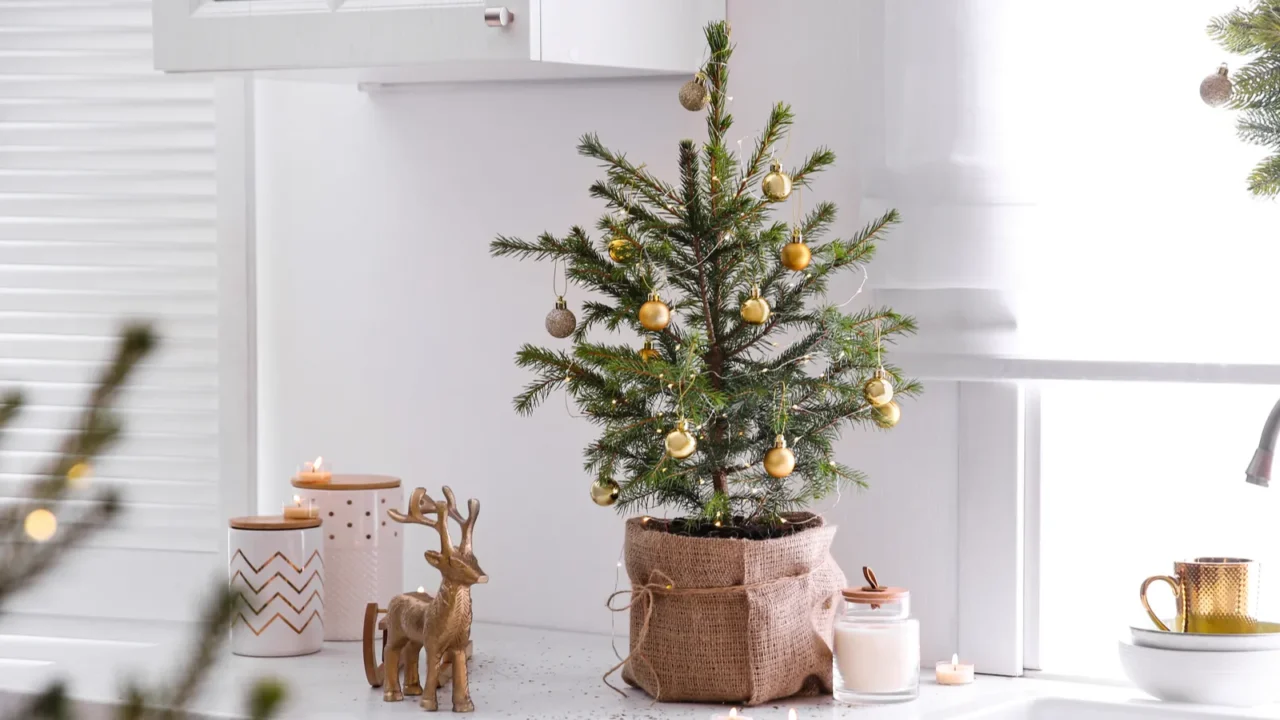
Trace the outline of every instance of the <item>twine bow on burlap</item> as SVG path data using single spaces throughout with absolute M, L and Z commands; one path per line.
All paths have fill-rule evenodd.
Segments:
M 654 607 L 654 592 L 674 590 L 674 584 L 670 577 L 658 569 L 650 573 L 648 582 L 643 585 L 633 585 L 632 590 L 622 590 L 612 593 L 606 601 L 606 606 L 613 612 L 629 611 L 635 603 L 641 602 L 644 608 L 644 619 L 632 651 L 605 673 L 602 679 L 609 687 L 626 698 L 626 692 L 609 682 L 609 676 L 621 669 L 634 655 L 646 663 L 657 684 L 656 701 L 661 695 L 660 678 L 647 658 L 641 650 L 648 632 Z M 621 595 L 630 595 L 630 600 L 626 605 L 614 607 L 614 599 Z
M 674 582 L 666 573 L 655 569 L 650 574 L 647 582 L 642 585 L 633 585 L 631 589 L 616 591 L 609 596 L 606 605 L 613 612 L 629 611 L 637 602 L 643 603 L 644 617 L 631 652 L 605 673 L 602 679 L 609 687 L 626 698 L 626 692 L 609 682 L 609 676 L 624 667 L 633 656 L 644 662 L 655 681 L 654 701 L 661 700 L 661 683 L 659 675 L 641 650 L 649 631 L 657 595 L 681 595 L 685 596 L 700 595 L 718 595 L 742 592 L 769 587 L 805 577 L 808 573 L 782 576 L 768 580 L 753 583 L 719 587 L 699 588 L 675 588 Z M 614 606 L 614 600 L 619 596 L 630 596 L 630 602 L 622 606 Z

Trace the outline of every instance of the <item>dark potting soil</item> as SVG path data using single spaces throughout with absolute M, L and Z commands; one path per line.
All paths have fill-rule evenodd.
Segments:
M 713 522 L 698 518 L 677 518 L 666 520 L 654 518 L 644 524 L 645 529 L 690 537 L 725 538 L 755 540 L 764 540 L 784 537 L 814 526 L 817 521 L 817 516 L 801 516 L 798 521 L 773 524 L 751 521 L 742 516 L 734 516 L 730 522 L 723 522 L 718 526 Z

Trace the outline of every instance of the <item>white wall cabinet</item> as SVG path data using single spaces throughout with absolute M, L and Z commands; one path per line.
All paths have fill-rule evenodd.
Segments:
M 533 79 L 681 74 L 693 73 L 705 59 L 704 24 L 725 18 L 725 0 L 153 0 L 153 29 L 156 68 L 172 72 L 257 71 L 277 77 L 344 82 L 412 82 Z

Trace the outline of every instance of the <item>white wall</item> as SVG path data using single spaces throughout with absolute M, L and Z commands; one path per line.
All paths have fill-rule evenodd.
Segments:
M 511 361 L 521 342 L 553 343 L 541 326 L 553 300 L 549 266 L 488 258 L 487 244 L 497 232 L 525 236 L 593 223 L 602 208 L 585 194 L 599 170 L 573 152 L 578 136 L 587 131 L 670 176 L 679 138 L 704 136 L 702 117 L 682 110 L 674 98 L 679 81 L 629 80 L 454 86 L 366 95 L 347 87 L 260 82 L 258 91 L 259 193 L 260 508 L 275 509 L 288 494 L 287 477 L 300 460 L 323 452 L 344 470 L 394 473 L 412 487 L 449 485 L 484 502 L 476 550 L 493 583 L 475 591 L 477 616 L 484 620 L 609 632 L 605 598 L 613 589 L 622 519 L 591 504 L 579 454 L 594 428 L 569 417 L 558 394 L 531 419 L 516 417 L 509 400 L 528 378 Z M 882 184 L 867 190 L 859 180 L 912 153 L 949 160 L 948 123 L 960 109 L 934 109 L 938 142 L 917 144 L 898 127 L 894 146 L 868 146 L 885 138 L 884 88 L 898 82 L 879 61 L 878 28 L 885 26 L 882 2 L 730 0 L 729 13 L 738 50 L 730 71 L 736 129 L 748 142 L 774 100 L 789 100 L 799 115 L 787 160 L 794 161 L 819 143 L 831 146 L 841 160 L 806 199 L 838 201 L 846 233 L 885 204 L 929 205 Z M 827 516 L 841 526 L 834 552 L 852 579 L 869 563 L 884 581 L 910 586 L 923 629 L 925 659 L 950 655 L 956 643 L 956 385 L 935 381 L 892 433 L 851 432 L 842 442 L 840 458 L 871 473 L 872 490 L 833 502 Z M 920 268 L 930 246 L 908 211 L 905 228 L 871 268 L 871 288 L 947 286 Z M 434 540 L 415 527 L 406 556 L 406 586 L 435 585 L 436 577 L 419 557 Z M 900 23 L 897 31 L 919 43 L 920 28 Z M 857 283 L 851 278 L 831 293 L 842 301 Z M 927 26 L 947 33 L 946 17 Z

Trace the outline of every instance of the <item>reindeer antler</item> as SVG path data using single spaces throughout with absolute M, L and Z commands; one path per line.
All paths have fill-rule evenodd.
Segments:
M 437 529 L 441 539 L 441 554 L 447 558 L 452 554 L 453 548 L 450 537 L 447 518 L 451 516 L 457 517 L 457 512 L 451 507 L 453 502 L 452 493 L 446 488 L 446 502 L 434 501 L 428 494 L 425 488 L 419 487 L 412 492 L 407 515 L 394 510 L 388 510 L 388 516 L 394 521 L 406 524 L 420 524 Z M 434 520 L 424 517 L 425 512 L 435 512 L 438 517 Z M 464 539 L 466 536 L 466 530 L 464 526 Z
M 480 506 L 478 499 L 473 498 L 468 501 L 468 515 L 465 519 L 456 509 L 457 504 L 453 491 L 447 485 L 443 489 L 449 510 L 449 516 L 460 524 L 462 531 L 462 543 L 459 550 L 464 553 L 469 552 L 472 547 L 472 539 L 474 526 L 479 512 Z

